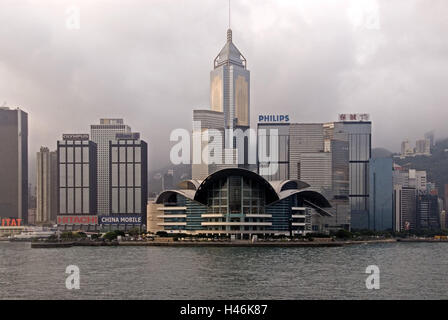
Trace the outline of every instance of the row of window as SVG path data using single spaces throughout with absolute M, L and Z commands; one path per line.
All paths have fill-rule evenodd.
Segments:
M 112 159 L 112 163 L 127 163 L 132 162 L 141 163 L 141 146 L 137 145 L 138 146 L 112 146 L 111 151 Z
M 79 145 L 63 146 L 59 145 L 59 162 L 62 163 L 88 163 L 89 161 L 89 146 L 87 145 Z
M 142 196 L 141 198 L 142 193 L 141 188 L 112 188 L 112 213 L 116 214 L 135 213 L 141 213 L 142 209 L 141 206 Z
M 141 164 L 139 163 L 129 164 L 112 164 L 112 169 L 111 173 L 112 179 L 112 187 L 126 186 L 131 187 L 129 186 L 141 187 Z
M 59 177 L 60 187 L 89 187 L 89 164 L 59 164 Z
M 90 214 L 90 202 L 89 188 L 60 188 L 59 191 L 59 198 L 60 214 Z

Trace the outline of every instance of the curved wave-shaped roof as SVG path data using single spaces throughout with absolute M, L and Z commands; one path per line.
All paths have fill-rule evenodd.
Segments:
M 270 183 L 266 179 L 254 172 L 246 169 L 238 168 L 228 168 L 216 172 L 207 177 L 201 184 L 197 190 L 195 197 L 195 200 L 201 203 L 206 203 L 207 197 L 207 193 L 206 191 L 213 182 L 232 175 L 241 176 L 247 177 L 256 181 L 266 188 L 267 192 L 266 197 L 266 203 L 269 204 L 276 201 L 280 200 L 279 195 Z
M 331 204 L 321 193 L 307 189 L 310 185 L 300 180 L 294 180 L 276 181 L 270 182 L 255 172 L 240 168 L 228 168 L 215 172 L 202 181 L 194 180 L 189 180 L 183 181 L 178 185 L 181 190 L 168 190 L 161 193 L 156 200 L 157 204 L 168 202 L 170 198 L 178 194 L 203 204 L 207 204 L 207 191 L 215 181 L 232 176 L 242 176 L 256 181 L 266 189 L 266 204 L 268 205 L 293 195 L 298 194 L 307 202 L 320 211 L 327 212 L 320 208 L 330 208 Z
M 183 196 L 189 199 L 194 200 L 195 195 L 196 191 L 192 190 L 167 190 L 158 195 L 158 196 L 155 202 L 157 204 L 162 204 L 169 200 L 170 198 L 171 197 L 178 194 Z
M 285 190 L 287 191 L 283 191 L 279 194 L 280 200 L 282 200 L 292 195 L 299 194 L 303 199 L 313 203 L 318 206 L 324 208 L 330 208 L 332 207 L 328 200 L 320 193 L 312 190 Z
M 278 193 L 287 190 L 292 188 L 287 186 L 289 185 L 293 185 L 292 189 L 301 190 L 309 187 L 311 186 L 307 183 L 297 179 L 291 179 L 293 180 L 288 180 L 270 181 L 271 184 L 276 191 Z
M 182 181 L 178 184 L 178 187 L 183 190 L 197 190 L 200 185 L 202 181 L 191 179 L 190 180 L 186 180 Z

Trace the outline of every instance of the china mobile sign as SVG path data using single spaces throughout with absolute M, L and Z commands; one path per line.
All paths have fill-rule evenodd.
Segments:
M 69 215 L 67 216 L 58 216 L 57 219 L 57 224 L 60 225 L 98 225 L 98 216 L 92 215 L 84 215 L 86 216 L 80 215 Z
M 124 225 L 128 224 L 131 225 L 140 225 L 143 223 L 142 220 L 142 216 L 102 216 L 100 217 L 99 218 L 99 224 L 104 225 L 113 225 L 117 224 Z
M 10 218 L 2 218 L 1 221 L 1 226 L 4 227 L 13 227 L 22 226 L 22 219 Z

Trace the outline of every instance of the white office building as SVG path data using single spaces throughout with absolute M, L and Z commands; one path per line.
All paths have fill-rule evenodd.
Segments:
M 300 172 L 301 155 L 304 153 L 316 153 L 324 151 L 324 138 L 323 123 L 294 123 L 289 126 L 289 145 L 290 159 L 289 163 L 290 167 L 289 174 L 290 172 L 290 179 L 300 179 Z
M 117 133 L 131 133 L 131 128 L 127 125 L 125 125 L 123 119 L 100 119 L 100 124 L 91 125 L 91 140 L 96 143 L 97 147 L 97 192 L 97 209 L 99 215 L 110 215 L 110 192 L 109 188 L 110 182 L 109 161 L 110 153 L 109 142 L 115 140 Z
M 331 192 L 332 184 L 332 154 L 328 152 L 320 152 L 318 153 L 305 153 L 301 154 L 300 169 L 300 174 L 299 179 L 309 184 L 311 187 L 310 189 L 321 193 L 328 196 Z

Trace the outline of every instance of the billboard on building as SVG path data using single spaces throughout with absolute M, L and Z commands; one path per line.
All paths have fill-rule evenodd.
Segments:
M 89 140 L 89 134 L 63 134 L 63 136 L 62 136 L 64 141 L 69 141 L 76 140 L 76 141 L 80 140 L 84 141 Z
M 346 122 L 350 121 L 357 122 L 366 122 L 370 121 L 370 115 L 368 114 L 339 114 L 339 121 Z
M 104 225 L 139 225 L 143 224 L 143 221 L 142 216 L 135 215 L 133 216 L 129 215 L 131 216 L 103 216 L 99 217 L 99 224 Z
M 259 119 L 258 122 L 261 123 L 288 123 L 290 122 L 290 118 L 289 115 L 285 115 L 281 114 L 283 115 L 259 115 Z
M 2 218 L 1 221 L 1 226 L 4 227 L 15 227 L 22 226 L 22 223 L 23 219 L 13 218 Z
M 57 219 L 57 224 L 60 225 L 98 225 L 98 216 L 92 215 L 66 215 L 62 216 L 58 216 Z

